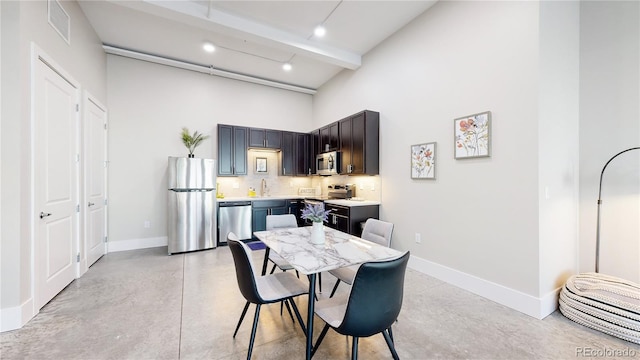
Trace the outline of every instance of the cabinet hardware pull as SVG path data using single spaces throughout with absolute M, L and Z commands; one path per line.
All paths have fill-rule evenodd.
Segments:
M 47 213 L 41 212 L 39 216 L 40 216 L 40 219 L 44 219 L 42 218 L 46 217 L 53 215 L 51 213 Z
M 88 204 L 89 207 L 95 205 L 94 203 L 90 202 Z

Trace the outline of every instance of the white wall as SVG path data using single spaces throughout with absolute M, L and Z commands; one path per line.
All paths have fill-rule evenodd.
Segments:
M 187 152 L 180 139 L 181 127 L 187 127 L 192 131 L 197 130 L 211 137 L 194 151 L 197 157 L 217 157 L 216 127 L 218 123 L 305 132 L 311 131 L 311 96 L 304 94 L 198 73 L 116 56 L 108 55 L 108 88 L 110 117 L 109 136 L 109 248 L 127 248 L 117 242 L 146 243 L 157 246 L 166 243 L 167 189 L 166 169 L 168 156 L 186 156 Z M 227 193 L 231 194 L 227 180 L 223 180 Z M 150 221 L 151 228 L 144 228 L 144 220 Z
M 580 211 L 580 271 L 593 271 L 595 266 L 595 247 L 598 186 L 600 173 L 607 160 L 620 151 L 635 146 L 640 146 L 640 35 L 640 3 L 633 1 L 610 2 L 604 1 L 581 1 L 580 22 L 581 26 L 580 39 Z M 640 283 L 640 177 L 640 151 L 634 151 L 615 159 L 606 170 L 603 186 L 603 192 L 600 272 L 618 276 Z
M 314 98 L 314 127 L 319 126 L 361 109 L 379 110 L 381 114 L 381 135 L 380 140 L 382 195 L 381 216 L 395 224 L 393 242 L 398 249 L 411 250 L 413 256 L 425 260 L 430 264 L 448 268 L 532 296 L 538 296 L 538 168 L 538 133 L 538 4 L 531 2 L 439 2 L 424 14 L 364 57 L 362 66 L 357 72 L 345 71 L 322 88 Z M 486 110 L 493 111 L 492 157 L 480 159 L 453 160 L 453 119 Z M 410 180 L 409 145 L 437 140 L 437 181 Z M 414 233 L 421 233 L 422 244 L 414 243 Z
M 19 40 L 18 35 L 19 23 L 19 7 L 17 2 L 0 2 L 2 20 L 1 24 L 2 64 L 1 74 L 2 98 L 1 115 L 0 120 L 2 128 L 1 151 L 2 158 L 0 165 L 2 178 L 0 199 L 2 210 L 0 241 L 0 310 L 4 319 L 9 308 L 16 307 L 22 303 L 20 276 L 20 195 L 15 189 L 20 189 L 20 172 L 15 168 L 11 168 L 19 165 L 19 159 L 12 159 L 8 154 L 16 155 L 16 151 L 12 148 L 19 145 L 19 140 L 14 136 L 9 137 L 8 134 L 20 134 L 21 122 L 17 120 L 20 115 L 20 95 L 12 90 L 14 86 L 18 86 L 20 80 L 18 71 L 19 65 Z
M 1 266 L 2 280 L 0 286 L 0 308 L 2 312 L 2 330 L 20 326 L 35 314 L 29 305 L 32 298 L 32 237 L 32 222 L 36 213 L 31 207 L 32 203 L 30 161 L 31 157 L 30 126 L 30 83 L 31 43 L 33 42 L 81 84 L 82 88 L 89 91 L 102 102 L 106 104 L 106 57 L 99 40 L 75 1 L 62 1 L 62 5 L 71 18 L 71 45 L 67 44 L 47 22 L 47 1 L 2 1 L 2 73 L 2 159 L 1 163 L 2 185 L 1 193 L 2 203 Z
M 538 142 L 537 146 L 539 177 L 538 191 L 539 213 L 539 263 L 540 285 L 539 296 L 546 300 L 546 311 L 554 310 L 557 302 L 556 293 L 570 275 L 575 274 L 577 270 L 578 228 L 578 210 L 577 203 L 579 186 L 578 182 L 579 69 L 579 2 L 557 2 L 545 1 L 540 3 L 540 66 Z

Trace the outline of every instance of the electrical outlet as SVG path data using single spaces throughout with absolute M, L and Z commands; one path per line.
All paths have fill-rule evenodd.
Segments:
M 360 183 L 359 186 L 359 190 L 364 190 L 364 186 L 363 183 Z
M 144 223 L 144 228 L 150 228 L 150 222 L 149 220 L 145 220 Z
M 419 244 L 421 243 L 421 234 L 419 233 L 415 233 L 415 242 Z
M 370 189 L 371 191 L 375 191 L 375 183 L 371 182 L 373 183 L 370 183 Z
M 237 189 L 239 188 L 239 183 L 237 182 L 233 182 L 232 187 L 232 188 Z

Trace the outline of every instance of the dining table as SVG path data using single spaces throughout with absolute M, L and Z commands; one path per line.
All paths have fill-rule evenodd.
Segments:
M 316 297 L 316 275 L 322 272 L 372 261 L 382 261 L 399 257 L 404 253 L 397 250 L 374 243 L 350 234 L 346 233 L 324 226 L 324 242 L 320 244 L 312 243 L 311 238 L 311 226 L 292 228 L 280 228 L 271 230 L 254 232 L 255 236 L 266 245 L 266 251 L 262 268 L 262 275 L 266 274 L 268 259 L 270 251 L 274 251 L 288 262 L 298 272 L 308 276 L 309 286 L 306 344 L 306 359 L 310 359 L 313 345 L 312 341 L 313 333 L 314 305 Z

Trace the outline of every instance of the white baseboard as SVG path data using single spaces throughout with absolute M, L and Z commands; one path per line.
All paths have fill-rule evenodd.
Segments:
M 21 305 L 15 307 L 0 309 L 0 332 L 11 331 L 22 327 L 30 320 L 36 315 L 33 312 L 33 298 L 30 298 Z
M 415 270 L 443 281 L 493 301 L 538 319 L 543 319 L 557 309 L 558 305 L 558 296 L 560 289 L 557 289 L 540 298 L 535 297 L 521 292 L 451 268 L 417 257 L 412 255 L 408 266 Z
M 132 250 L 148 248 L 157 247 L 168 246 L 168 237 L 164 236 L 162 237 L 146 238 L 115 241 L 108 242 L 108 252 L 115 252 Z

